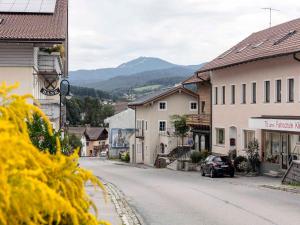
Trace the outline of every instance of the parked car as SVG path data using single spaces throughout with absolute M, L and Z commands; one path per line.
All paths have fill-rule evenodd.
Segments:
M 106 149 L 105 151 L 101 151 L 100 153 L 100 157 L 107 157 L 108 155 L 108 151 Z
M 202 176 L 206 176 L 204 175 L 209 174 L 211 178 L 218 176 L 230 175 L 228 176 L 233 177 L 234 177 L 234 171 L 235 173 L 234 167 L 229 157 L 225 156 L 217 156 L 209 155 L 201 165 L 201 172 Z

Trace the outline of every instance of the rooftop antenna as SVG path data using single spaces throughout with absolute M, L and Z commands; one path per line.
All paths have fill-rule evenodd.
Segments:
M 261 9 L 265 10 L 269 10 L 269 19 L 270 17 L 269 25 L 271 28 L 272 24 L 272 11 L 281 11 L 270 7 L 266 7 Z

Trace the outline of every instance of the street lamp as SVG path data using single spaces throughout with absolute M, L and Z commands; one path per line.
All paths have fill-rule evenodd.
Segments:
M 62 126 L 62 112 L 61 112 L 62 98 L 63 94 L 67 100 L 70 100 L 72 97 L 70 90 L 70 84 L 68 80 L 64 79 L 62 81 L 61 79 L 60 86 L 60 95 L 59 93 L 60 99 L 60 104 L 59 102 L 60 108 L 59 125 L 59 130 L 61 130 Z M 66 93 L 63 93 L 64 86 L 63 88 L 63 85 L 66 84 L 65 86 L 67 87 Z

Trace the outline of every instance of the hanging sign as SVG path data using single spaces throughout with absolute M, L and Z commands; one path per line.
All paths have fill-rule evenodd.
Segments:
M 57 78 L 51 79 L 45 79 L 44 83 L 44 87 L 40 90 L 41 93 L 47 96 L 54 96 L 59 94 L 60 93 L 60 89 L 57 87 L 58 83 L 58 79 Z

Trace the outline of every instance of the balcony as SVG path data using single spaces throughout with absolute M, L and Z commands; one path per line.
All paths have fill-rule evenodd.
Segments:
M 188 125 L 193 126 L 210 126 L 210 118 L 211 120 L 210 116 L 212 115 L 208 114 L 196 114 L 194 115 L 188 115 L 187 117 L 187 121 L 186 121 Z
M 50 54 L 43 52 L 39 52 L 37 58 L 37 67 L 39 75 L 62 75 L 63 71 L 63 66 L 61 57 L 59 52 L 54 52 Z

